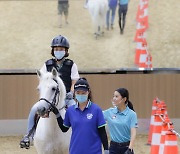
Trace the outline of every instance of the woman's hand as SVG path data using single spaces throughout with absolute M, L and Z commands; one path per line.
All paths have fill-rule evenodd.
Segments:
M 50 111 L 51 111 L 55 114 L 57 118 L 61 116 L 60 115 L 59 111 L 54 104 L 51 104 L 51 108 Z

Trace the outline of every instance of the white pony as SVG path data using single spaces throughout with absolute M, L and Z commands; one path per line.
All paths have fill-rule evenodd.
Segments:
M 51 112 L 49 114 L 49 118 L 40 118 L 37 125 L 36 132 L 34 138 L 34 144 L 38 154 L 67 154 L 68 152 L 69 143 L 70 139 L 71 131 L 66 132 L 68 133 L 63 133 L 60 129 L 57 122 L 55 115 Z M 62 117 L 63 119 L 65 114 L 65 110 L 64 108 L 65 104 L 64 100 L 66 95 L 66 90 L 64 85 L 63 82 L 58 75 L 57 71 L 53 67 L 52 72 L 43 73 L 39 71 L 37 71 L 38 76 L 40 80 L 39 79 L 39 83 L 38 87 L 40 95 L 40 101 L 46 101 L 46 103 L 54 103 L 59 110 Z
M 99 35 L 104 34 L 104 30 L 106 22 L 106 16 L 108 8 L 108 0 L 88 0 L 88 2 L 87 6 L 92 19 L 93 24 L 94 28 L 94 33 L 96 38 L 96 40 Z

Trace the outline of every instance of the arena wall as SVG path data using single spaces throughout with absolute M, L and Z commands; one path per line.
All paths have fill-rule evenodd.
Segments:
M 111 104 L 111 100 L 114 90 L 120 87 L 124 87 L 128 89 L 130 94 L 130 99 L 133 104 L 138 116 L 140 128 L 139 127 L 140 132 L 148 132 L 149 121 L 151 114 L 152 103 L 153 99 L 157 97 L 161 100 L 164 100 L 167 105 L 168 116 L 179 124 L 180 112 L 179 113 L 180 106 L 180 102 L 179 104 L 180 97 L 179 93 L 180 89 L 180 73 L 155 73 L 151 72 L 149 73 L 145 73 L 140 71 L 132 72 L 122 72 L 122 71 L 118 73 L 109 73 L 105 72 L 97 73 L 80 73 L 81 77 L 86 77 L 90 84 L 92 92 L 93 100 L 96 103 L 104 110 L 112 106 Z M 38 92 L 36 88 L 38 84 L 38 79 L 35 72 L 23 73 L 10 73 L 5 72 L 0 74 L 0 123 L 1 125 L 0 134 L 20 134 L 25 131 L 27 120 L 28 114 L 33 104 L 38 101 Z M 14 125 L 18 123 L 18 126 Z

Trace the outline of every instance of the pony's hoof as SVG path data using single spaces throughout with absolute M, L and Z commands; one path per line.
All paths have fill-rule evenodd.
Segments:
M 98 38 L 100 35 L 101 34 L 95 33 L 94 34 L 95 39 L 99 39 Z

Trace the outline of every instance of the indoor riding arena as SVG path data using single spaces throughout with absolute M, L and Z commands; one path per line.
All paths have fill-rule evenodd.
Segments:
M 69 7 L 68 24 L 66 24 L 63 15 L 62 22 L 62 28 L 59 27 L 59 18 L 57 7 L 58 0 L 14 0 L 10 1 L 4 0 L 0 0 L 0 39 L 1 43 L 0 50 L 0 145 L 0 153 L 5 154 L 37 154 L 36 150 L 34 146 L 29 149 L 21 149 L 19 143 L 26 131 L 27 125 L 27 120 L 31 107 L 39 100 L 39 95 L 37 90 L 38 82 L 36 71 L 42 67 L 45 61 L 51 58 L 51 42 L 54 37 L 60 35 L 66 36 L 70 43 L 69 56 L 77 65 L 81 77 L 86 77 L 90 84 L 93 101 L 97 104 L 104 110 L 112 106 L 111 100 L 115 89 L 122 87 L 128 89 L 130 96 L 130 100 L 133 104 L 138 118 L 137 136 L 135 141 L 134 150 L 135 154 L 149 154 L 152 149 L 153 134 L 156 127 L 151 119 L 157 116 L 154 113 L 154 103 L 158 104 L 164 102 L 166 113 L 173 124 L 173 132 L 177 139 L 177 145 L 173 146 L 178 149 L 178 153 L 180 153 L 180 94 L 180 36 L 179 29 L 180 21 L 179 17 L 180 11 L 180 2 L 176 0 L 171 0 L 171 4 L 169 0 L 148 0 L 148 26 L 146 33 L 147 48 L 152 57 L 152 67 L 146 68 L 141 68 L 136 65 L 136 43 L 134 39 L 136 32 L 136 19 L 138 7 L 140 0 L 129 1 L 125 30 L 123 35 L 120 34 L 118 22 L 118 9 L 117 7 L 115 18 L 114 28 L 109 30 L 105 29 L 104 34 L 95 39 L 94 32 L 90 14 L 87 8 L 84 8 L 85 0 L 69 0 Z

